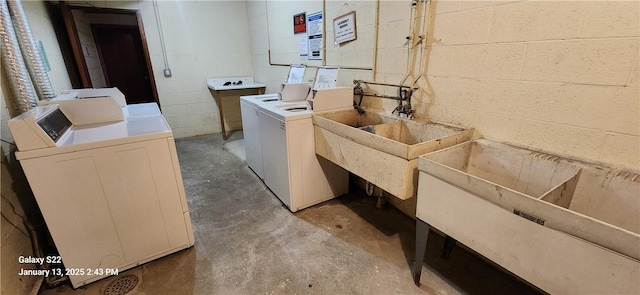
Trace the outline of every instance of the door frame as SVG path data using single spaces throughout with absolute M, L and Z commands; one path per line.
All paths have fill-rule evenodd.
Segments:
M 79 73 L 84 87 L 88 88 L 92 88 L 92 84 L 80 42 L 75 23 L 71 10 L 80 10 L 87 12 L 121 15 L 135 15 L 137 19 L 137 25 L 140 35 L 145 61 L 148 70 L 149 80 L 152 92 L 153 99 L 161 108 L 159 99 L 152 65 L 146 36 L 143 25 L 142 16 L 139 10 L 122 9 L 112 8 L 103 8 L 82 6 L 70 5 L 65 1 L 60 1 L 59 5 L 69 37 L 71 41 L 72 52 L 76 61 Z M 102 63 L 102 56 L 100 58 Z
M 71 7 L 64 2 L 60 2 L 60 10 L 63 20 L 66 32 L 69 38 L 71 50 L 75 61 L 77 71 L 83 88 L 92 88 L 92 83 L 91 79 L 85 59 L 82 51 L 82 47 L 79 38 L 73 15 L 71 9 Z

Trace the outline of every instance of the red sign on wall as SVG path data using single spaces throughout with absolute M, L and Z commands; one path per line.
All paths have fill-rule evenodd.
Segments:
M 306 31 L 306 12 L 302 13 L 300 13 L 293 16 L 293 18 L 294 34 L 303 33 L 307 32 Z

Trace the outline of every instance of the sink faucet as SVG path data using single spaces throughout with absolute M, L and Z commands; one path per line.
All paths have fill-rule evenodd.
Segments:
M 362 88 L 361 83 L 364 81 L 360 80 L 354 80 L 353 82 L 355 85 L 353 91 L 354 95 L 358 95 L 359 97 L 359 101 L 356 105 L 356 103 L 354 100 L 353 105 L 354 109 L 360 114 L 358 115 L 363 115 L 365 112 L 361 105 L 364 96 L 364 92 Z
M 409 103 L 404 105 L 399 105 L 394 111 L 398 113 L 399 116 L 403 115 L 402 114 L 406 115 L 406 117 L 410 119 L 413 118 L 414 111 Z
M 354 85 L 353 92 L 354 96 L 356 95 L 360 97 L 359 101 L 356 105 L 355 100 L 353 105 L 360 115 L 364 114 L 364 110 L 360 106 L 362 102 L 364 96 L 369 96 L 383 98 L 393 99 L 398 101 L 398 106 L 394 109 L 392 113 L 400 116 L 403 114 L 410 119 L 413 117 L 414 111 L 411 104 L 411 97 L 415 89 L 407 86 L 392 84 L 373 82 L 365 82 L 361 80 L 353 80 Z M 388 86 L 399 87 L 398 92 L 398 96 L 392 96 L 384 94 L 369 93 L 365 93 L 363 89 L 361 84 L 371 84 Z
M 398 105 L 394 110 L 392 113 L 397 113 L 400 117 L 403 113 L 407 118 L 411 119 L 412 118 L 415 111 L 412 108 L 411 101 L 411 97 L 414 91 L 410 88 L 406 88 L 400 87 L 399 90 L 399 96 Z M 403 101 L 407 101 L 404 104 Z

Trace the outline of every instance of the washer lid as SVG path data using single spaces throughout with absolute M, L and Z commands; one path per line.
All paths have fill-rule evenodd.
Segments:
M 292 112 L 297 112 L 306 111 L 308 110 L 308 106 L 305 104 L 295 104 L 293 105 L 288 105 L 282 106 L 279 108 L 283 111 Z
M 154 116 L 149 116 L 129 118 L 120 122 L 95 126 L 75 126 L 70 130 L 69 135 L 63 138 L 56 146 L 67 146 L 88 143 L 94 143 L 118 139 L 123 139 L 159 133 L 167 133 L 171 134 L 171 129 L 162 115 L 156 115 Z
M 247 103 L 252 105 L 255 106 L 262 104 L 267 103 L 279 102 L 279 95 L 276 93 L 272 94 L 253 95 L 245 96 L 240 96 L 240 100 Z
M 73 152 L 89 150 L 131 143 L 141 142 L 159 139 L 169 139 L 173 137 L 172 132 L 168 124 L 162 115 L 128 118 L 120 122 L 108 124 L 77 126 L 72 127 L 60 140 L 55 147 L 52 147 L 16 152 L 16 158 L 20 160 Z
M 306 101 L 296 101 L 294 102 L 285 102 L 277 104 L 264 105 L 260 107 L 260 110 L 267 114 L 276 118 L 283 121 L 288 121 L 302 119 L 311 117 L 313 112 L 312 110 L 307 109 L 307 105 Z

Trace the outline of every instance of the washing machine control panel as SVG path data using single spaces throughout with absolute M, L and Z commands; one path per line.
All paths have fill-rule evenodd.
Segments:
M 55 109 L 54 111 L 48 114 L 37 121 L 38 124 L 49 137 L 55 142 L 73 125 L 66 116 L 59 109 Z

